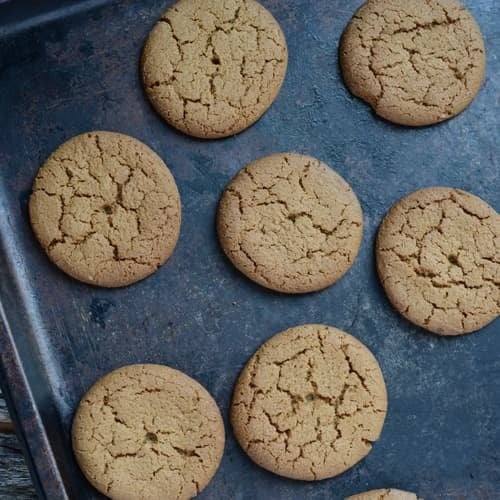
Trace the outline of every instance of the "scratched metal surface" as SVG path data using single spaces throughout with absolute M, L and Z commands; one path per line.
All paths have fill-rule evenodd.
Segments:
M 500 325 L 498 321 L 476 334 L 454 339 L 437 338 L 411 325 L 396 314 L 384 296 L 375 275 L 373 249 L 375 231 L 388 206 L 407 193 L 428 185 L 450 185 L 479 195 L 499 210 L 499 172 L 500 30 L 500 3 L 496 0 L 467 1 L 483 30 L 488 54 L 488 74 L 480 95 L 466 112 L 452 121 L 430 128 L 406 130 L 376 118 L 367 106 L 347 93 L 339 74 L 337 50 L 340 33 L 362 0 L 262 0 L 281 23 L 289 42 L 290 66 L 281 95 L 261 121 L 238 137 L 212 142 L 198 141 L 175 132 L 154 113 L 141 90 L 137 63 L 146 34 L 169 1 L 86 2 L 83 9 L 46 13 L 31 24 L 12 22 L 3 28 L 0 44 L 0 245 L 0 289 L 6 326 L 0 336 L 2 368 L 7 377 L 10 407 L 19 427 L 39 489 L 49 498 L 98 498 L 78 470 L 71 453 L 69 430 L 73 411 L 84 391 L 100 376 L 121 365 L 138 362 L 162 362 L 186 372 L 204 384 L 217 400 L 226 420 L 232 387 L 244 363 L 263 341 L 287 327 L 306 322 L 325 322 L 354 334 L 375 353 L 383 369 L 389 393 L 389 414 L 380 440 L 366 459 L 338 478 L 318 483 L 302 483 L 281 479 L 255 466 L 242 452 L 227 425 L 227 446 L 220 470 L 200 498 L 268 499 L 340 499 L 346 495 L 377 487 L 392 486 L 414 491 L 428 499 L 498 499 L 500 495 L 500 358 Z M 156 150 L 169 165 L 179 185 L 183 204 L 182 236 L 172 259 L 150 279 L 125 289 L 105 290 L 83 285 L 65 276 L 50 264 L 34 238 L 28 222 L 27 202 L 33 178 L 40 164 L 55 147 L 73 135 L 93 129 L 117 130 L 138 137 Z M 314 155 L 340 172 L 357 192 L 366 216 L 362 250 L 351 271 L 336 286 L 315 295 L 287 296 L 268 292 L 250 282 L 232 268 L 218 246 L 213 225 L 217 202 L 226 183 L 243 165 L 265 154 L 292 150 Z

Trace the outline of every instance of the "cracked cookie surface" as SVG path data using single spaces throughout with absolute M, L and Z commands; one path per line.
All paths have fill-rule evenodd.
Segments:
M 72 430 L 73 448 L 78 463 L 86 477 L 100 492 L 113 499 L 188 499 L 194 497 L 208 484 L 220 464 L 224 447 L 224 426 L 218 407 L 208 392 L 197 382 L 179 371 L 161 365 L 131 365 L 113 371 L 95 383 L 82 399 L 75 415 Z
M 346 500 L 419 500 L 415 494 L 395 489 L 379 489 L 347 497 Z
M 393 122 L 409 126 L 422 126 L 437 123 L 457 115 L 470 104 L 480 89 L 485 73 L 485 49 L 480 29 L 470 12 L 457 0 L 368 0 L 356 13 L 346 29 L 342 38 L 340 53 L 340 61 L 346 85 L 353 94 L 368 102 L 378 115 Z
M 288 54 L 285 38 L 277 22 L 267 10 L 254 0 L 223 0 L 216 2 L 201 0 L 180 0 L 165 12 L 148 37 L 142 56 L 142 74 L 145 90 L 152 104 L 162 117 L 173 126 L 187 134 L 202 138 L 220 138 L 236 134 L 256 122 L 272 104 L 284 81 L 287 66 Z
M 243 369 L 235 387 L 231 409 L 231 421 L 237 439 L 250 458 L 267 470 L 286 477 L 303 480 L 320 480 L 340 474 L 354 465 L 370 452 L 373 442 L 379 438 L 387 410 L 387 395 L 381 370 L 375 358 L 367 348 L 353 337 L 332 327 L 321 325 L 305 325 L 289 329 L 273 337 L 258 350 Z
M 307 156 L 289 153 L 272 155 L 253 162 L 238 173 L 225 190 L 219 206 L 217 221 L 218 234 L 223 250 L 236 267 L 247 276 L 261 285 L 277 291 L 289 293 L 303 293 L 315 291 L 328 287 L 342 277 L 351 266 L 358 252 L 362 236 L 362 211 L 355 194 L 342 177 L 320 161 Z
M 392 207 L 382 222 L 377 239 L 376 250 L 378 273 L 388 296 L 395 308 L 410 321 L 437 334 L 454 335 L 469 333 L 479 329 L 496 319 L 500 311 L 500 218 L 493 208 L 477 197 L 466 192 L 455 189 L 434 187 L 418 191 L 402 199 Z
M 173 177 L 161 158 L 148 147 L 134 138 L 117 133 L 98 131 L 76 136 L 62 145 L 51 155 L 40 169 L 34 182 L 29 207 L 31 223 L 38 240 L 52 261 L 66 273 L 83 282 L 106 287 L 116 287 L 128 285 L 144 278 L 156 271 L 172 254 L 179 236 L 181 217 L 180 197 Z

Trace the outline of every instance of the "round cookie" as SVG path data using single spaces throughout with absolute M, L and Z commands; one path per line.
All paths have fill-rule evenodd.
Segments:
M 345 500 L 419 500 L 415 494 L 395 489 L 380 489 L 378 490 L 374 490 L 347 497 Z
M 208 392 L 197 382 L 179 371 L 164 366 L 148 364 L 125 366 L 108 374 L 95 383 L 82 399 L 75 415 L 72 430 L 73 449 L 78 463 L 87 479 L 102 493 L 112 499 L 188 499 L 197 495 L 209 482 L 219 466 L 223 453 L 225 439 L 223 422 L 217 405 Z
M 218 234 L 224 252 L 238 269 L 251 279 L 263 286 L 277 291 L 289 293 L 303 293 L 315 291 L 328 287 L 342 277 L 351 266 L 358 252 L 362 237 L 362 211 L 356 196 L 344 179 L 324 164 L 313 158 L 297 154 L 277 154 L 255 161 L 239 172 L 225 190 L 220 203 L 217 219 Z
M 289 478 L 312 481 L 336 476 L 353 466 L 370 452 L 373 442 L 379 438 L 387 410 L 387 395 L 383 377 L 376 359 L 366 347 L 353 337 L 332 327 L 321 325 L 305 325 L 289 329 L 273 337 L 258 350 L 243 369 L 235 387 L 230 416 L 235 435 L 241 446 L 254 462 L 272 472 Z
M 227 137 L 238 133 L 250 126 L 260 118 L 271 105 L 279 92 L 285 77 L 288 59 L 286 40 L 280 27 L 271 14 L 255 0 L 229 0 L 218 2 L 208 2 L 204 0 L 180 0 L 166 11 L 150 33 L 144 48 L 141 62 L 143 83 L 149 99 L 159 114 L 170 124 L 181 131 L 192 136 L 208 139 Z
M 342 38 L 340 52 L 340 61 L 345 82 L 351 92 L 369 103 L 377 114 L 390 121 L 407 126 L 421 126 L 434 124 L 450 118 L 460 113 L 470 104 L 480 89 L 485 73 L 485 50 L 480 29 L 470 12 L 457 0 L 368 0 L 356 13 L 346 29 Z
M 147 146 L 135 139 L 118 133 L 97 131 L 79 135 L 62 144 L 47 160 L 37 174 L 29 204 L 31 224 L 38 240 L 52 261 L 65 272 L 80 281 L 105 287 L 120 287 L 139 281 L 156 271 L 172 254 L 179 236 L 181 217 L 180 197 L 174 179 L 163 161 Z
M 395 308 L 410 321 L 434 333 L 445 335 L 456 335 L 472 332 L 483 327 L 495 319 L 500 311 L 500 218 L 493 208 L 477 197 L 458 189 L 431 187 L 416 192 L 402 199 L 391 208 L 381 224 L 376 245 L 377 268 L 381 280 L 388 296 Z

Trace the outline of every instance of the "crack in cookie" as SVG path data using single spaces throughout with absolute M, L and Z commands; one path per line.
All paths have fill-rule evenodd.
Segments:
M 235 387 L 231 409 L 231 422 L 240 445 L 257 464 L 279 475 L 301 480 L 319 480 L 341 474 L 368 454 L 381 432 L 387 409 L 387 396 L 383 377 L 376 360 L 367 348 L 351 336 L 334 328 L 322 325 L 303 325 L 278 334 L 263 345 L 250 360 L 242 372 Z
M 148 37 L 142 56 L 142 74 L 145 90 L 154 107 L 165 120 L 178 129 L 192 136 L 204 138 L 219 138 L 233 135 L 250 126 L 262 116 L 276 98 L 285 77 L 288 56 L 285 38 L 277 22 L 267 10 L 254 0 L 226 0 L 218 2 L 208 2 L 204 0 L 181 0 L 165 12 Z
M 39 241 L 51 260 L 70 276 L 88 283 L 108 287 L 124 286 L 144 278 L 158 269 L 172 254 L 179 235 L 181 217 L 180 198 L 174 179 L 161 159 L 149 148 L 131 137 L 111 132 L 91 132 L 73 138 L 62 145 L 53 153 L 40 169 L 34 182 L 29 207 L 32 226 Z
M 434 124 L 457 115 L 470 104 L 480 89 L 485 73 L 485 51 L 480 29 L 469 11 L 457 0 L 368 0 L 356 13 L 346 29 L 342 38 L 340 53 L 341 66 L 346 84 L 352 93 L 368 102 L 379 115 L 391 121 L 408 126 L 420 126 Z
M 215 402 L 206 390 L 198 383 L 181 372 L 160 365 L 132 365 L 115 370 L 98 381 L 83 397 L 74 418 L 72 433 L 74 453 L 81 468 L 88 480 L 100 491 L 111 498 L 136 498 L 151 499 L 166 498 L 187 499 L 197 495 L 208 483 L 215 473 L 221 461 L 224 445 L 224 428 L 222 418 Z
M 428 188 L 412 194 L 401 200 L 392 207 L 382 222 L 377 239 L 377 267 L 380 278 L 391 302 L 401 314 L 414 323 L 435 333 L 446 335 L 455 335 L 472 332 L 481 328 L 497 318 L 500 311 L 500 218 L 493 208 L 480 199 L 463 191 L 446 188 Z
M 236 267 L 251 279 L 268 288 L 287 293 L 302 293 L 316 291 L 331 285 L 342 277 L 352 265 L 359 249 L 362 236 L 362 212 L 358 200 L 348 184 L 337 174 L 323 163 L 311 157 L 295 154 L 279 154 L 263 158 L 244 168 L 231 182 L 223 194 L 218 211 L 217 225 L 220 242 L 226 254 Z

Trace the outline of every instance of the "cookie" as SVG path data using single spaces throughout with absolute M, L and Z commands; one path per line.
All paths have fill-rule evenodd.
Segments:
M 47 160 L 37 174 L 29 204 L 30 219 L 35 235 L 51 260 L 66 273 L 80 281 L 105 287 L 120 287 L 139 281 L 156 271 L 172 254 L 179 236 L 181 217 L 180 197 L 174 180 L 165 164 L 151 149 L 134 138 L 116 133 L 99 131 L 76 136 L 59 147 Z
M 391 208 L 381 224 L 376 245 L 376 253 L 378 273 L 389 298 L 396 309 L 410 321 L 432 332 L 443 335 L 457 335 L 472 332 L 483 327 L 495 319 L 500 312 L 500 218 L 493 208 L 477 197 L 460 190 L 440 187 L 430 187 L 416 192 L 402 199 Z
M 82 399 L 74 417 L 72 432 L 73 449 L 78 463 L 85 476 L 97 490 L 112 499 L 188 499 L 197 495 L 209 482 L 219 466 L 223 453 L 225 439 L 223 422 L 217 405 L 208 392 L 197 382 L 179 371 L 164 366 L 147 364 L 126 366 L 108 374 L 95 383 Z
M 141 66 L 144 87 L 150 101 L 159 114 L 170 124 L 184 133 L 200 138 L 211 139 L 226 137 L 239 133 L 257 121 L 272 104 L 279 92 L 286 74 L 288 55 L 285 37 L 279 25 L 270 13 L 255 0 L 228 0 L 213 2 L 202 0 L 180 0 L 164 13 L 149 35 L 143 51 Z
M 243 370 L 235 386 L 230 417 L 236 438 L 252 460 L 269 471 L 289 478 L 312 481 L 333 477 L 347 470 L 368 454 L 381 432 L 387 409 L 387 395 L 383 377 L 376 359 L 366 347 L 353 337 L 332 327 L 321 325 L 305 325 L 286 330 L 270 339 L 253 356 Z
M 423 126 L 437 123 L 457 115 L 469 105 L 479 91 L 485 74 L 485 50 L 480 29 L 470 12 L 457 0 L 368 0 L 356 13 L 346 29 L 342 38 L 340 52 L 340 61 L 345 82 L 350 91 L 370 104 L 379 116 L 396 123 L 409 126 Z
M 345 500 L 419 500 L 415 494 L 395 489 L 379 489 L 347 497 Z
M 327 166 L 314 158 L 297 154 L 277 154 L 255 161 L 238 173 L 225 190 L 220 203 L 217 219 L 218 234 L 223 250 L 236 267 L 248 277 L 263 286 L 276 291 L 291 293 L 313 292 L 328 287 L 342 277 L 352 265 L 359 249 L 362 237 L 362 211 L 356 196 L 345 180 Z

